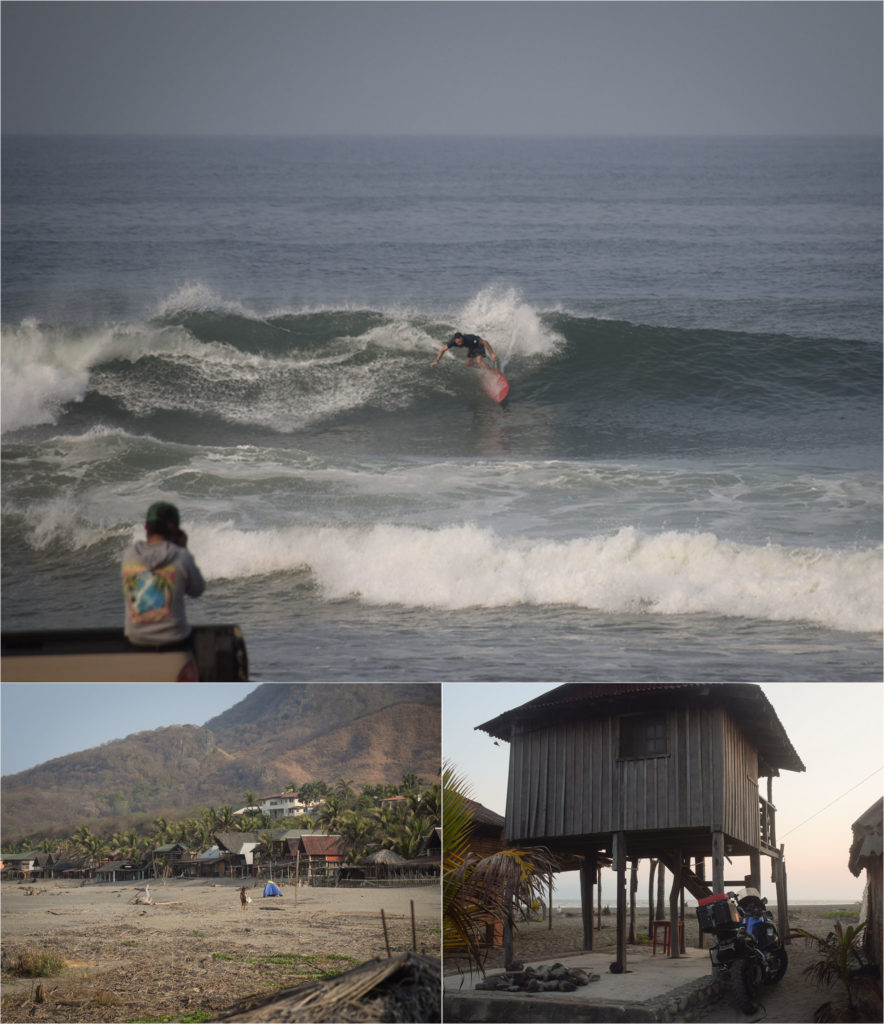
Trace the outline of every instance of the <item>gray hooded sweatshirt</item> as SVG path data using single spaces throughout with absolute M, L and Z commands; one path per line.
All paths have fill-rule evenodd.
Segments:
M 145 646 L 161 645 L 186 639 L 191 633 L 185 610 L 185 596 L 198 597 L 205 590 L 205 582 L 190 551 L 167 541 L 149 543 L 145 540 L 136 542 L 127 548 L 122 558 L 122 578 L 125 607 L 125 634 L 132 643 Z

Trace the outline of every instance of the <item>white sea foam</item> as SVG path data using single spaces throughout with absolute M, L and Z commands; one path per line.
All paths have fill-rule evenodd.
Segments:
M 237 578 L 308 569 L 327 600 L 355 599 L 368 604 L 445 609 L 523 605 L 566 605 L 616 614 L 708 614 L 776 621 L 805 621 L 845 631 L 866 632 L 881 629 L 881 550 L 841 552 L 770 545 L 756 547 L 719 540 L 712 534 L 670 532 L 648 537 L 627 526 L 610 535 L 559 542 L 500 537 L 493 531 L 470 525 L 434 530 L 388 525 L 367 528 L 303 527 L 246 532 L 229 525 L 196 526 L 190 535 L 207 578 Z
M 545 325 L 534 308 L 524 301 L 518 290 L 511 287 L 493 285 L 485 288 L 469 301 L 458 313 L 457 318 L 462 330 L 468 333 L 477 333 L 488 339 L 504 366 L 514 357 L 547 356 L 553 355 L 566 340 Z
M 144 355 L 180 351 L 196 345 L 185 331 L 177 328 L 156 328 L 148 324 L 106 324 L 87 328 L 64 325 L 44 325 L 29 317 L 20 324 L 4 327 L 2 353 L 2 432 L 6 432 L 24 427 L 56 422 L 62 408 L 66 403 L 82 401 L 88 391 L 93 368 L 103 362 L 114 359 L 136 360 Z

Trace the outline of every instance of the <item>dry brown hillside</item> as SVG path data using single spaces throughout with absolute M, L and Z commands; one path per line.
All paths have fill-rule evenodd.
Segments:
M 232 708 L 201 726 L 183 725 L 142 732 L 39 765 L 35 768 L 2 778 L 2 842 L 12 842 L 28 836 L 65 836 L 82 822 L 97 831 L 122 828 L 159 815 L 170 817 L 187 815 L 199 806 L 241 805 L 248 789 L 261 796 L 294 782 L 350 780 L 356 789 L 365 784 L 395 783 L 412 773 L 432 783 L 440 777 L 440 687 L 430 684 L 269 684 L 260 686 Z

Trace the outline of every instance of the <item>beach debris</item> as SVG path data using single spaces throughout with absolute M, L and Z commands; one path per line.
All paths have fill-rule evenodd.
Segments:
M 441 973 L 438 959 L 407 952 L 368 961 L 337 977 L 292 988 L 260 1001 L 242 1000 L 216 1021 L 253 1022 L 257 1024 L 274 1024 L 278 1022 L 324 1024 L 328 1022 L 366 1024 L 376 1021 L 407 1021 L 419 1024 L 441 1020 Z
M 477 990 L 518 992 L 573 992 L 578 988 L 599 980 L 599 975 L 590 973 L 578 968 L 568 968 L 560 963 L 507 971 L 502 974 L 489 977 L 475 985 Z

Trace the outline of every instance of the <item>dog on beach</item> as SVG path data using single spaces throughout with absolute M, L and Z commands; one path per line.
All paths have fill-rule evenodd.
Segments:
M 245 886 L 241 886 L 240 892 L 241 910 L 245 911 L 247 904 L 251 902 L 251 898 L 248 894 Z

